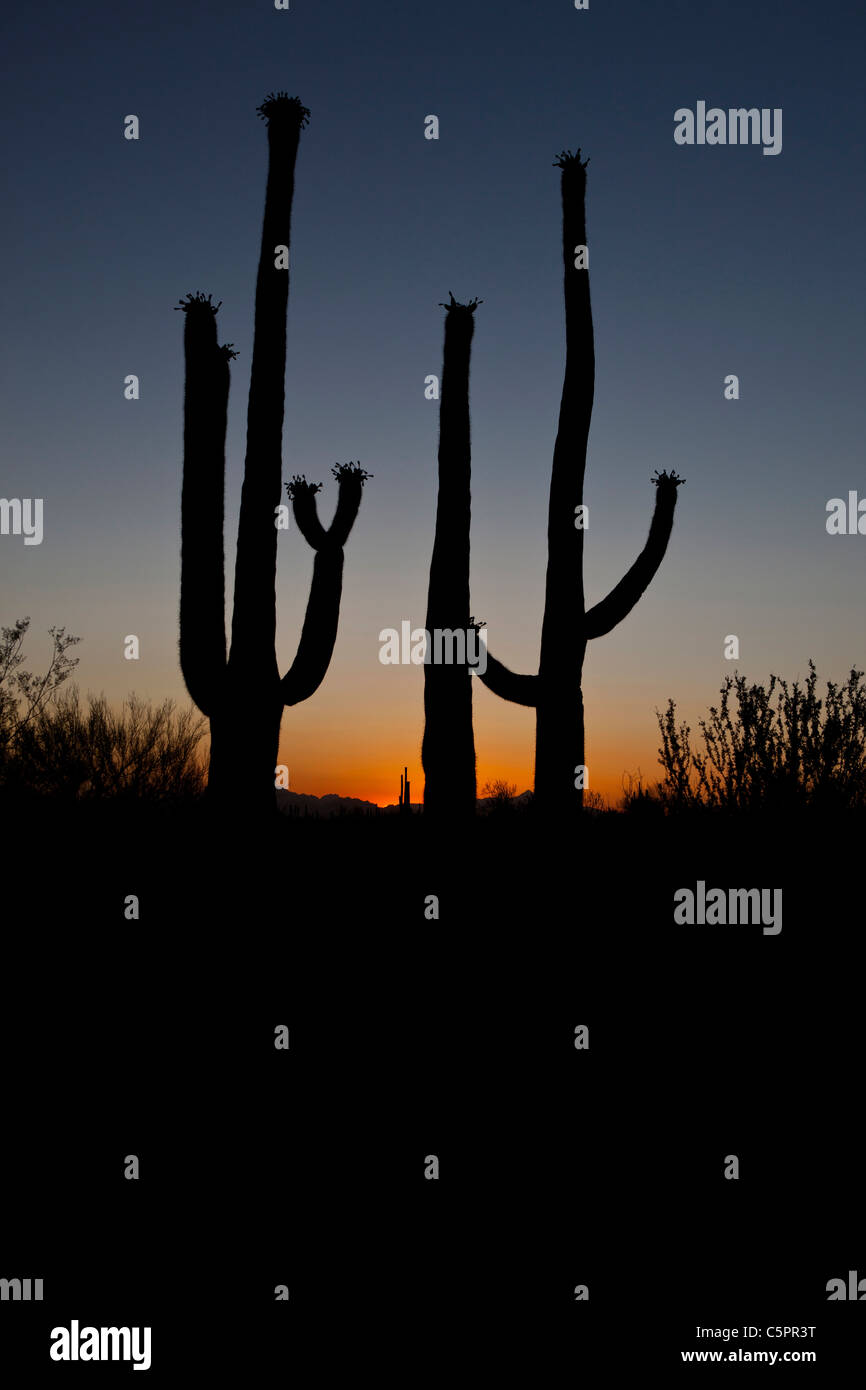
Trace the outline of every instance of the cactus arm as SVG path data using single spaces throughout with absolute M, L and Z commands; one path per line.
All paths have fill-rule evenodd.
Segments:
M 657 488 L 656 500 L 648 538 L 642 551 L 625 575 L 606 597 L 587 612 L 585 622 L 585 636 L 590 639 L 605 635 L 618 625 L 637 603 L 658 570 L 665 554 L 672 529 L 677 496 L 677 488 L 684 480 L 673 473 L 664 472 L 654 480 Z
M 338 500 L 333 520 L 326 534 L 328 545 L 342 548 L 347 541 L 359 511 L 364 484 L 371 475 L 361 467 L 359 462 L 350 461 L 346 464 L 336 464 L 331 471 L 338 482 Z
M 336 639 L 342 588 L 344 553 L 341 547 L 333 548 L 327 547 L 317 551 L 314 562 L 313 575 L 303 626 L 295 658 L 280 684 L 281 698 L 285 706 L 293 706 L 311 697 L 319 687 L 329 667 Z
M 520 675 L 513 672 L 500 662 L 488 651 L 486 655 L 486 670 L 482 675 L 479 671 L 478 677 L 488 689 L 501 698 L 521 705 L 534 707 L 537 705 L 538 677 L 531 675 Z
M 201 293 L 187 296 L 175 307 L 185 313 L 184 338 L 185 371 L 183 471 L 181 516 L 180 662 L 187 691 L 202 713 L 209 717 L 219 696 L 226 665 L 224 548 L 223 543 L 225 468 L 225 444 L 229 387 L 229 360 L 235 356 L 230 344 L 220 348 L 217 341 L 216 313 L 219 307 Z
M 293 513 L 296 525 L 311 548 L 318 552 L 326 542 L 327 534 L 318 517 L 315 496 L 321 489 L 321 484 L 308 483 L 303 475 L 295 475 L 285 488 L 291 500 Z
M 318 519 L 315 497 L 321 485 L 309 483 L 298 475 L 286 487 L 291 500 L 296 523 L 307 541 L 316 552 L 312 582 L 299 644 L 294 661 L 280 683 L 280 694 L 284 705 L 291 706 L 306 700 L 318 689 L 328 669 L 336 639 L 342 590 L 344 555 L 343 548 L 359 511 L 364 482 L 370 475 L 356 463 L 335 466 L 332 471 L 339 484 L 337 508 L 330 527 L 326 530 Z

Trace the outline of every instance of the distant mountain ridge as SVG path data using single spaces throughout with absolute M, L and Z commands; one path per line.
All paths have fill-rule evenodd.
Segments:
M 287 815 L 297 811 L 324 817 L 345 812 L 379 813 L 379 811 L 400 809 L 396 807 L 380 808 L 376 803 L 353 797 L 347 797 L 332 793 L 320 797 L 278 788 L 276 794 L 278 810 Z
M 275 793 L 279 811 L 284 814 L 307 814 L 323 817 L 352 812 L 367 814 L 395 814 L 401 811 L 399 804 L 390 804 L 384 807 L 367 800 L 331 793 L 318 797 L 314 795 L 278 788 Z M 488 808 L 491 798 L 478 798 L 477 805 L 482 812 Z M 531 794 L 528 790 L 514 798 L 515 803 L 523 803 Z M 412 812 L 422 809 L 422 802 L 412 804 Z

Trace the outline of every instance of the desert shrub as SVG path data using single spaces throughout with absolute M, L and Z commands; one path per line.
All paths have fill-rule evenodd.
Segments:
M 709 718 L 698 721 L 704 750 L 692 747 L 690 726 L 676 721 L 676 703 L 670 699 L 664 713 L 656 712 L 662 741 L 658 756 L 664 774 L 654 791 L 667 810 L 679 811 L 703 808 L 728 811 L 789 810 L 815 806 L 828 811 L 866 808 L 866 690 L 862 672 L 852 669 L 844 685 L 828 681 L 824 699 L 818 696 L 816 667 L 809 661 L 809 675 L 803 685 L 771 675 L 767 686 L 749 683 L 739 674 L 725 678 L 718 705 L 710 707 Z

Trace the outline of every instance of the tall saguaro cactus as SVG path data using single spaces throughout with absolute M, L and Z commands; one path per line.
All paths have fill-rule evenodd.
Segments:
M 672 528 L 678 487 L 684 479 L 665 471 L 653 477 L 656 488 L 655 508 L 646 545 L 627 573 L 603 600 L 586 611 L 583 576 L 583 528 L 576 524 L 577 507 L 582 506 L 587 445 L 593 401 L 595 368 L 593 331 L 586 249 L 586 165 L 578 152 L 563 151 L 554 163 L 561 171 L 566 339 L 565 374 L 553 460 L 548 519 L 548 559 L 539 669 L 536 675 L 515 675 L 488 652 L 486 670 L 479 678 L 495 693 L 508 700 L 536 708 L 535 800 L 540 809 L 560 815 L 582 809 L 584 779 L 577 771 L 585 765 L 582 675 L 587 642 L 611 631 L 630 612 L 654 576 L 664 556 Z
M 467 643 L 470 626 L 470 467 L 469 364 L 477 298 L 464 305 L 456 302 L 452 293 L 446 308 L 438 461 L 438 494 L 435 536 L 429 576 L 426 628 L 430 643 L 435 631 L 462 632 Z M 432 815 L 474 814 L 476 793 L 476 760 L 472 720 L 472 692 L 469 664 L 434 664 L 428 651 L 424 688 L 425 728 L 422 746 L 422 763 L 425 775 L 424 812 Z
M 189 295 L 175 307 L 185 312 L 185 382 L 180 625 L 180 664 L 190 696 L 211 721 L 210 798 L 246 816 L 273 810 L 276 763 L 282 710 L 314 694 L 327 670 L 335 642 L 342 586 L 343 548 L 358 511 L 366 472 L 353 463 L 334 467 L 339 489 L 336 513 L 328 531 L 317 520 L 315 494 L 320 487 L 297 476 L 287 487 L 298 528 L 316 552 L 312 583 L 298 652 L 288 673 L 280 679 L 275 652 L 277 534 L 276 519 L 281 493 L 290 231 L 295 165 L 300 135 L 310 114 L 300 101 L 283 93 L 270 94 L 257 111 L 267 123 L 269 151 L 267 186 L 255 301 L 254 336 L 247 421 L 247 444 L 239 520 L 230 649 L 226 655 L 224 549 L 223 543 L 226 427 L 232 345 L 217 345 L 216 306 L 209 295 Z

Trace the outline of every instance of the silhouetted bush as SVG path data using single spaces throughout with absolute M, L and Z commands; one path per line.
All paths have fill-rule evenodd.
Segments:
M 12 755 L 17 735 L 49 705 L 58 689 L 78 663 L 78 659 L 66 656 L 67 649 L 81 640 L 77 637 L 66 635 L 64 627 L 53 627 L 48 630 L 52 640 L 52 653 L 46 673 L 41 677 L 20 669 L 24 661 L 23 644 L 31 623 L 28 618 L 16 620 L 14 626 L 0 629 L 0 775 L 7 759 Z
M 167 699 L 158 707 L 131 694 L 118 712 L 111 709 L 104 695 L 88 697 L 86 708 L 81 701 L 76 686 L 39 711 L 15 736 L 13 755 L 4 769 L 7 788 L 67 799 L 127 798 L 154 801 L 178 800 L 202 794 L 206 780 L 204 769 L 195 756 L 207 722 L 191 708 L 175 713 L 174 701 Z
M 622 778 L 623 798 L 621 805 L 623 812 L 633 816 L 663 815 L 666 810 L 657 790 L 644 788 L 641 772 L 639 768 L 636 774 L 624 773 Z
M 490 812 L 500 813 L 512 810 L 518 791 L 517 784 L 511 783 L 501 777 L 484 783 L 480 794 L 488 801 L 488 808 Z
M 172 699 L 155 706 L 132 694 L 115 713 L 104 696 L 89 696 L 85 709 L 75 686 L 59 695 L 58 690 L 78 662 L 65 654 L 80 638 L 67 636 L 63 627 L 49 629 L 54 648 L 44 677 L 20 670 L 24 660 L 23 645 L 31 620 L 18 619 L 13 627 L 0 629 L 0 785 L 6 795 L 42 796 L 65 800 L 98 800 L 123 797 L 140 801 L 175 801 L 201 795 L 205 785 L 205 773 L 195 754 L 206 723 L 192 708 L 176 713 Z
M 768 686 L 747 683 L 739 674 L 725 678 L 719 705 L 711 707 L 708 719 L 699 721 L 705 751 L 692 750 L 688 724 L 676 725 L 676 703 L 671 699 L 664 714 L 656 713 L 663 742 L 658 755 L 665 774 L 654 790 L 657 798 L 668 811 L 711 809 L 730 811 L 775 810 L 784 811 L 810 807 L 828 811 L 866 808 L 866 691 L 862 672 L 852 669 L 846 683 L 840 686 L 828 681 L 825 699 L 817 696 L 816 667 L 809 661 L 810 673 L 803 686 L 771 675 Z

